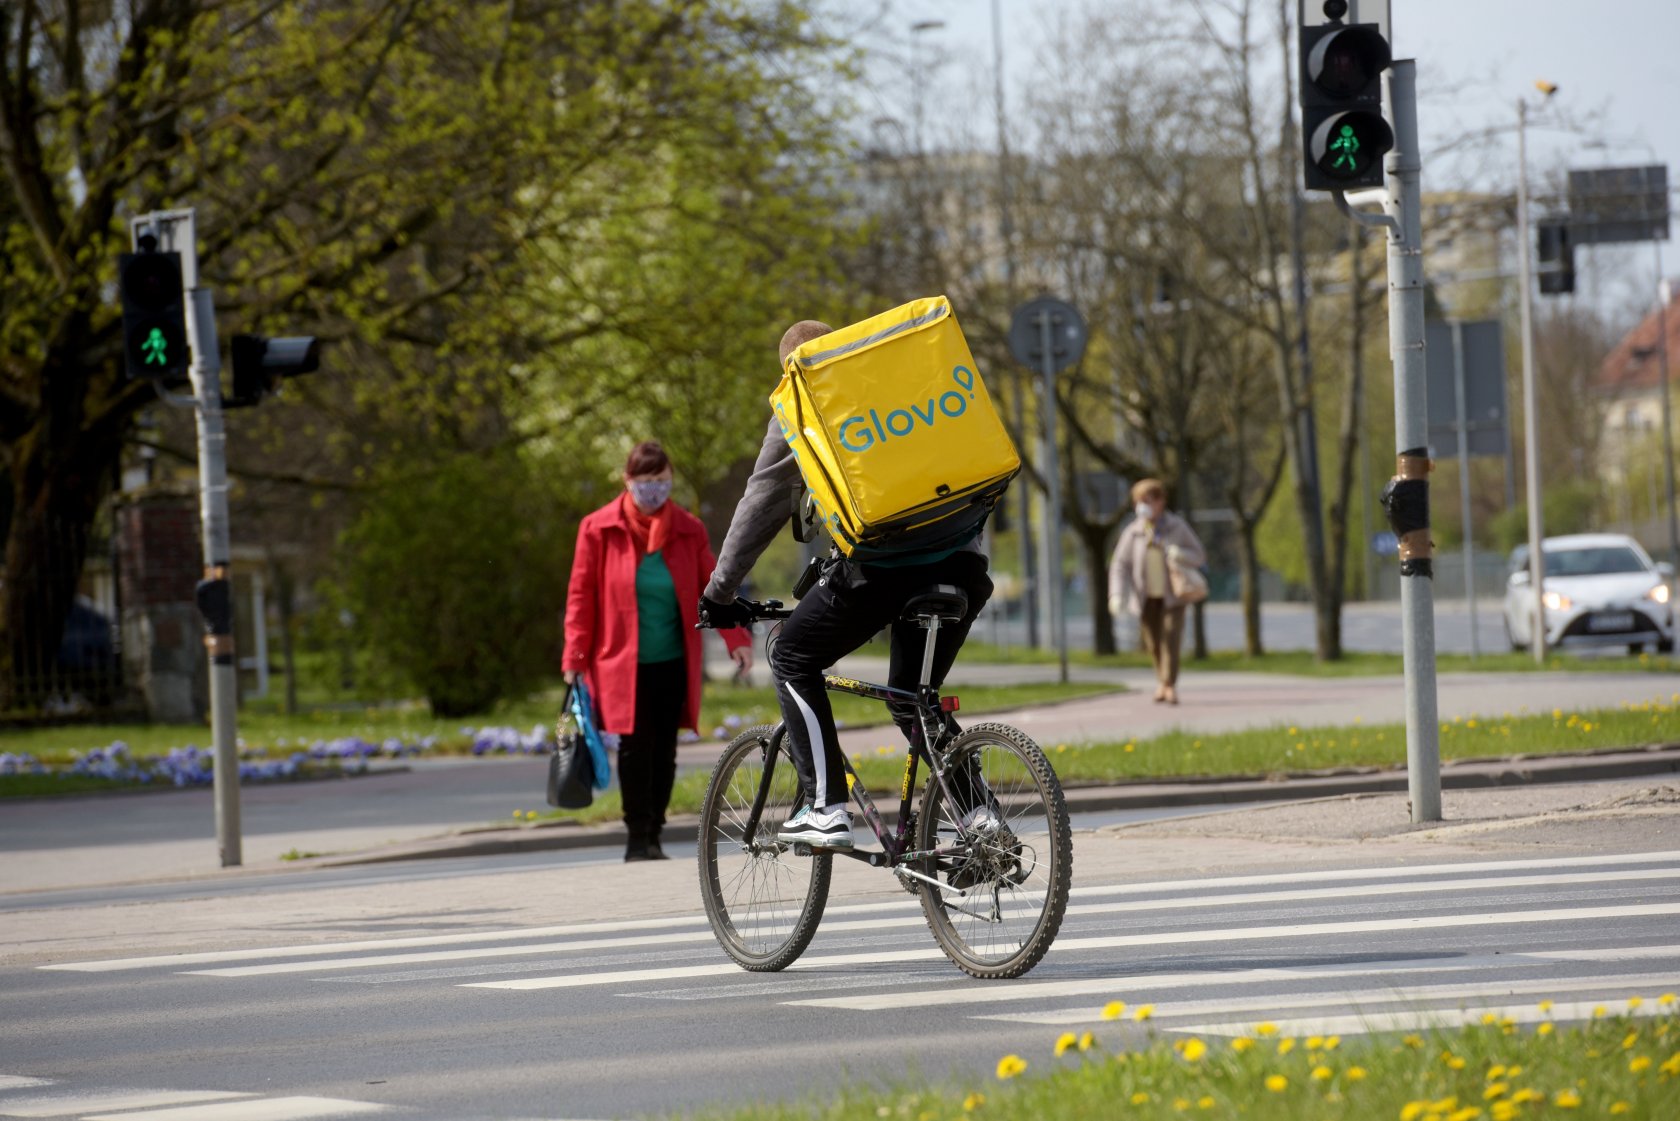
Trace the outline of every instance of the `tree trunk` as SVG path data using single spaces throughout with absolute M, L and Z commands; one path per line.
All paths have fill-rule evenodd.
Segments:
M 1100 524 L 1081 521 L 1075 528 L 1085 553 L 1092 599 L 1092 616 L 1094 625 L 1093 652 L 1098 655 L 1114 654 L 1117 650 L 1114 629 L 1114 620 L 1109 608 L 1109 591 L 1107 547 L 1112 527 L 1105 522 Z
M 1239 514 L 1237 518 L 1237 546 L 1240 575 L 1240 589 L 1244 629 L 1244 652 L 1247 657 L 1258 657 L 1264 654 L 1261 626 L 1260 595 L 1260 567 L 1255 539 L 1259 519 L 1245 518 Z

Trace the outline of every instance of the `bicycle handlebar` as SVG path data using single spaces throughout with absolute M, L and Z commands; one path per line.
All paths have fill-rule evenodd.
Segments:
M 793 609 L 785 607 L 782 601 L 773 599 L 764 601 L 752 601 L 738 596 L 734 603 L 739 607 L 745 609 L 749 615 L 748 624 L 763 620 L 784 620 L 791 616 Z M 715 625 L 702 621 L 695 624 L 696 629 L 715 629 Z

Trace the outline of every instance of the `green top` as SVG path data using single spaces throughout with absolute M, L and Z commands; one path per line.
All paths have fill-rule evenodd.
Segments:
M 644 555 L 639 565 L 636 578 L 636 592 L 638 612 L 638 663 L 652 663 L 682 659 L 685 655 L 681 619 L 673 581 L 661 552 Z

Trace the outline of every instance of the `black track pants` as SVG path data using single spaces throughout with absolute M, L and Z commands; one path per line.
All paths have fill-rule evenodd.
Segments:
M 935 584 L 954 584 L 968 593 L 968 612 L 961 622 L 940 627 L 931 684 L 942 685 L 975 618 L 993 591 L 982 554 L 961 552 L 933 564 L 891 568 L 840 563 L 798 603 L 775 644 L 770 662 L 787 731 L 787 742 L 806 796 L 819 808 L 849 801 L 830 702 L 823 684 L 824 672 L 884 628 L 891 626 L 891 649 L 888 685 L 913 691 L 919 683 L 926 634 L 918 625 L 900 620 L 905 603 Z M 913 735 L 914 717 L 910 710 L 894 710 L 892 716 L 907 738 Z
M 678 727 L 685 705 L 687 685 L 686 661 L 681 659 L 638 665 L 634 732 L 620 736 L 618 763 L 624 819 L 631 841 L 658 840 L 674 784 Z

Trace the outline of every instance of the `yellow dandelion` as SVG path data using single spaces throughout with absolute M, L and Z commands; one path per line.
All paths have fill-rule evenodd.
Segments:
M 1074 1033 L 1068 1032 L 1058 1037 L 1054 1046 L 1054 1056 L 1059 1057 L 1077 1044 L 1077 1037 Z
M 1231 1044 L 1232 1050 L 1240 1054 L 1245 1052 L 1254 1046 L 1254 1040 L 1249 1037 L 1237 1037 L 1232 1040 Z
M 1460 1057 L 1454 1056 L 1446 1059 L 1446 1064 L 1454 1071 L 1462 1070 L 1466 1064 L 1466 1060 Z
M 1539 1025 L 1536 1030 L 1536 1034 L 1542 1036 L 1552 1034 L 1554 1026 L 1550 1022 L 1546 1022 Z
M 1424 1042 L 1422 1038 L 1415 1034 L 1408 1034 L 1402 1038 L 1402 1043 L 1407 1047 L 1413 1049 L 1421 1049 Z
M 1608 1112 L 1613 1115 L 1625 1114 L 1631 1110 L 1630 1104 L 1624 1100 L 1619 1100 L 1611 1104 Z
M 1415 1121 L 1429 1109 L 1429 1102 L 1414 1100 L 1403 1106 L 1399 1114 L 1400 1121 Z
M 1198 1107 L 1203 1110 L 1209 1110 L 1213 1108 L 1215 1104 L 1215 1099 L 1211 1096 L 1204 1096 L 1197 1101 Z
M 1676 1052 L 1670 1059 L 1666 1060 L 1659 1066 L 1659 1070 L 1666 1075 L 1675 1076 L 1680 1076 L 1680 1052 Z
M 1332 1035 L 1323 1040 L 1323 1049 L 1327 1051 L 1335 1050 L 1339 1046 L 1340 1038 L 1338 1035 Z
M 1624 1037 L 1621 1046 L 1623 1050 L 1630 1050 L 1636 1045 L 1638 1038 L 1638 1031 L 1633 1031 Z
M 1101 1015 L 1104 1020 L 1115 1020 L 1120 1018 L 1124 1013 L 1127 1005 L 1122 1001 L 1111 1001 L 1104 1006 Z
M 1502 1096 L 1509 1091 L 1509 1083 L 1501 1081 L 1492 1083 L 1484 1090 L 1483 1098 L 1490 1101 L 1494 1099 Z
M 1078 1043 L 1078 1049 L 1082 1052 L 1088 1051 L 1094 1043 L 1094 1037 L 1091 1032 L 1087 1031 L 1081 1034 Z
M 984 1105 L 986 1099 L 982 1093 L 976 1092 L 971 1092 L 965 1098 L 963 1102 L 963 1109 L 967 1112 L 972 1112 Z
M 996 1068 L 996 1077 L 1001 1080 L 1007 1080 L 1017 1076 L 1027 1069 L 1028 1063 L 1016 1054 L 1009 1054 L 1000 1059 Z
M 1311 1077 L 1317 1081 L 1324 1081 L 1329 1079 L 1333 1076 L 1333 1072 L 1329 1067 L 1322 1065 L 1315 1066 L 1311 1073 Z
M 1364 1067 L 1356 1066 L 1351 1066 L 1344 1073 L 1344 1078 L 1349 1081 L 1361 1081 L 1367 1077 L 1367 1072 Z
M 1491 1025 L 1497 1022 L 1498 1018 L 1497 1015 L 1491 1012 L 1486 1012 L 1481 1018 L 1482 1025 Z
M 1206 1052 L 1207 1048 L 1204 1042 L 1197 1038 L 1192 1038 L 1180 1044 L 1179 1051 L 1185 1059 L 1192 1062 L 1199 1060 Z
M 1447 1115 L 1446 1121 L 1473 1121 L 1482 1115 L 1482 1109 L 1472 1106 L 1466 1106 Z
M 1607 1013 L 1607 1008 L 1603 1005 L 1596 1005 L 1591 1012 L 1594 1019 L 1603 1018 Z
M 1255 1026 L 1255 1033 L 1260 1036 L 1270 1036 L 1276 1033 L 1278 1029 L 1274 1023 L 1268 1022 L 1263 1022 Z
M 1150 1096 L 1147 1092 L 1139 1091 L 1133 1094 L 1130 1099 L 1131 1104 L 1136 1105 L 1144 1105 L 1150 1100 Z
M 1680 999 L 1674 992 L 1669 992 L 1661 995 L 1657 1001 L 1660 1006 L 1670 1006 L 1676 1004 Z
M 1142 1022 L 1150 1019 L 1153 1013 L 1153 1004 L 1145 1004 L 1137 1007 L 1133 1012 L 1132 1018 L 1137 1022 Z
M 1553 1100 L 1558 1107 L 1571 1109 L 1580 1107 L 1582 1100 L 1581 1096 L 1575 1091 L 1566 1089 L 1556 1093 Z
M 1520 1107 L 1510 1101 L 1502 1100 L 1492 1104 L 1490 1108 L 1490 1116 L 1493 1121 L 1517 1121 L 1520 1115 Z
M 1512 1065 L 1506 1073 L 1509 1079 L 1514 1079 L 1522 1073 L 1523 1067 L 1519 1065 Z
M 1286 1090 L 1288 1086 L 1288 1079 L 1284 1076 L 1280 1074 L 1274 1074 L 1269 1076 L 1265 1080 L 1265 1087 L 1270 1091 L 1276 1093 L 1280 1093 Z
M 1486 1075 L 1487 1080 L 1491 1082 L 1499 1079 L 1507 1073 L 1507 1068 L 1502 1064 L 1496 1064 L 1490 1067 Z
M 1643 998 L 1636 996 L 1630 996 L 1627 1001 L 1629 1009 L 1635 1009 L 1641 1006 L 1644 1002 Z
M 1652 1060 L 1646 1056 L 1637 1056 L 1629 1061 L 1629 1069 L 1631 1073 L 1637 1074 L 1642 1073 L 1652 1065 Z
M 1322 1037 L 1314 1035 L 1315 1036 L 1309 1036 L 1305 1042 L 1306 1047 L 1310 1050 L 1318 1050 L 1322 1048 L 1323 1042 Z
M 1294 1049 L 1296 1041 L 1292 1038 L 1286 1038 L 1279 1041 L 1277 1051 L 1278 1055 L 1286 1055 Z

